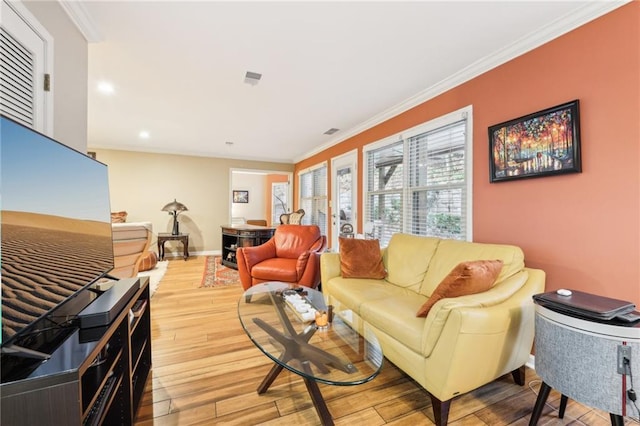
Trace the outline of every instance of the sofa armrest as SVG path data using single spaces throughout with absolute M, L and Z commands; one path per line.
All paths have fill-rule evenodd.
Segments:
M 321 253 L 311 251 L 307 251 L 301 255 L 298 259 L 296 268 L 298 277 L 298 283 L 301 285 L 313 288 L 317 287 L 320 281 L 320 259 Z
M 500 303 L 489 306 L 461 306 L 451 309 L 438 337 L 425 360 L 428 374 L 423 385 L 437 398 L 444 401 L 450 399 L 456 395 L 467 392 L 514 370 L 525 364 L 529 359 L 534 338 L 534 328 L 535 306 L 531 296 L 544 290 L 545 275 L 543 271 L 528 269 L 528 280 L 517 291 Z
M 460 333 L 496 333 L 503 332 L 509 325 L 508 321 L 504 322 L 504 314 L 497 315 L 491 313 L 504 311 L 505 315 L 509 316 L 513 314 L 511 304 L 533 303 L 531 295 L 544 291 L 545 276 L 543 271 L 526 269 L 497 284 L 486 292 L 452 298 L 445 298 L 437 302 L 430 311 L 426 319 L 422 336 L 422 351 L 425 356 L 429 357 L 440 339 L 451 313 L 467 309 L 478 310 L 485 310 L 484 314 L 477 313 L 469 322 L 461 325 Z M 526 300 L 513 300 L 514 295 L 527 286 Z
M 271 239 L 262 245 L 238 248 L 237 252 L 242 252 L 244 259 L 245 265 L 249 271 L 257 264 L 267 259 L 276 257 L 276 250 L 274 241 Z
M 341 271 L 340 258 L 339 253 L 326 252 L 321 254 L 320 260 L 321 282 L 325 283 L 333 278 L 341 276 Z

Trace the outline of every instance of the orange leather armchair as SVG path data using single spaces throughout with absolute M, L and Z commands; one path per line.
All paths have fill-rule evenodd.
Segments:
M 326 239 L 317 225 L 280 225 L 276 229 L 272 238 L 264 244 L 258 246 L 238 248 L 236 255 L 241 284 L 245 290 L 252 286 L 263 282 L 274 281 L 293 283 L 313 288 L 317 287 L 320 282 L 320 256 L 326 247 Z

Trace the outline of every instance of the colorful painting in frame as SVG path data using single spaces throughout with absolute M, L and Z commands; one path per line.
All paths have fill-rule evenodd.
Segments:
M 570 102 L 489 127 L 490 182 L 496 182 L 561 174 L 581 172 L 579 116 L 579 101 L 575 100 Z

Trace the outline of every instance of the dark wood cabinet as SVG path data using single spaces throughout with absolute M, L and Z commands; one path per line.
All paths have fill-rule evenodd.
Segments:
M 151 369 L 151 341 L 150 296 L 147 276 L 146 278 L 132 279 L 138 287 L 122 309 L 107 326 L 81 329 L 77 327 L 51 355 L 50 359 L 44 362 L 24 379 L 3 383 L 0 388 L 1 398 L 1 424 L 14 425 L 22 424 L 55 425 L 132 425 Z
M 240 247 L 247 247 L 260 245 L 268 241 L 273 235 L 275 231 L 275 227 L 270 227 L 242 224 L 236 225 L 222 225 L 222 264 L 237 270 L 236 250 Z

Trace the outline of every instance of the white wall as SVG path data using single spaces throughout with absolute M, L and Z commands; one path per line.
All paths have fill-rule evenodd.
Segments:
M 232 177 L 232 189 L 249 191 L 249 203 L 231 203 L 231 217 L 242 217 L 246 219 L 269 219 L 265 217 L 266 206 L 265 187 L 266 180 L 265 175 L 259 174 L 237 172 L 233 172 Z
M 180 231 L 189 234 L 190 253 L 221 250 L 221 226 L 230 223 L 231 204 L 231 169 L 256 170 L 270 170 L 288 172 L 293 171 L 293 164 L 249 161 L 241 160 L 99 149 L 95 149 L 98 160 L 108 165 L 111 200 L 111 211 L 128 211 L 127 222 L 152 221 L 154 234 L 152 250 L 156 247 L 156 237 L 158 232 L 171 232 L 172 217 L 160 210 L 164 205 L 176 199 L 187 206 L 189 210 L 179 215 Z M 182 248 L 179 244 L 167 244 L 167 254 L 178 254 Z M 250 189 L 250 200 L 264 191 Z M 264 215 L 264 211 L 260 211 L 259 219 Z
M 88 43 L 57 1 L 26 1 L 24 5 L 53 37 L 54 51 L 54 67 L 51 78 L 54 102 L 53 123 L 53 136 L 56 140 L 81 152 L 86 153 L 87 149 L 88 103 L 87 89 L 88 79 Z

